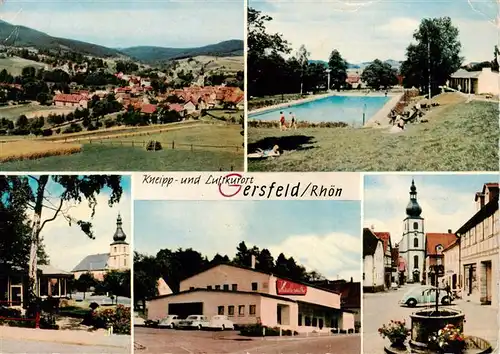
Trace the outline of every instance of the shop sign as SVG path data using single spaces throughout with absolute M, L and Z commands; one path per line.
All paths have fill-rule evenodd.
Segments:
M 277 295 L 306 295 L 307 293 L 307 286 L 300 284 L 295 283 L 287 280 L 277 279 L 276 283 L 276 287 Z

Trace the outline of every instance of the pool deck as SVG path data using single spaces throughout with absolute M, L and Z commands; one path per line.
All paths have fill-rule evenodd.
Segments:
M 333 91 L 326 94 L 319 95 L 315 95 L 305 98 L 301 99 L 265 107 L 259 108 L 248 112 L 248 118 L 251 118 L 250 115 L 253 114 L 261 113 L 272 110 L 281 108 L 285 108 L 302 103 L 313 101 L 332 96 L 349 96 L 384 97 L 386 93 L 382 92 L 364 92 L 364 93 L 349 91 L 333 92 Z M 397 95 L 398 98 L 388 111 L 386 115 L 387 115 L 401 97 L 402 93 L 388 93 L 388 97 Z M 381 109 L 382 111 L 388 104 L 393 101 L 394 97 Z M 278 120 L 279 116 L 275 119 Z
M 364 127 L 372 127 L 370 128 L 379 127 L 384 128 L 390 126 L 389 119 L 388 121 L 388 116 L 392 109 L 393 109 L 404 94 L 405 93 L 399 93 L 395 95 L 391 95 L 392 97 L 380 110 L 365 123 Z

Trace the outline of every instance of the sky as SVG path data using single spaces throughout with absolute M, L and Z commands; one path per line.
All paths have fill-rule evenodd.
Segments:
M 13 24 L 26 26 L 46 33 L 53 36 L 79 40 L 115 48 L 121 48 L 133 46 L 194 47 L 212 44 L 231 39 L 244 39 L 244 0 L 185 0 L 181 1 L 161 0 L 4 0 L 0 8 L 0 19 Z
M 291 44 L 295 52 L 303 43 L 310 53 L 310 59 L 327 61 L 332 50 L 336 48 L 349 63 L 358 63 L 380 59 L 404 60 L 406 48 L 412 40 L 412 35 L 423 18 L 449 16 L 460 31 L 460 40 L 462 44 L 462 54 L 467 62 L 492 60 L 494 45 L 498 43 L 498 0 L 325 0 L 288 0 L 284 1 L 268 0 L 248 0 L 250 6 L 272 17 L 273 21 L 267 23 L 266 27 L 269 33 L 281 33 Z
M 394 175 L 379 175 L 365 176 L 364 183 L 364 227 L 373 227 L 376 232 L 390 232 L 393 244 L 401 241 L 403 229 L 403 221 L 406 216 L 406 207 L 409 201 L 409 194 L 412 178 L 414 178 L 417 191 L 417 200 L 422 209 L 421 215 L 424 219 L 424 232 L 446 233 L 450 229 L 455 232 L 477 212 L 474 200 L 475 193 L 482 190 L 484 183 L 499 181 L 498 175 L 480 174 L 464 175 L 460 174 L 448 175 Z
M 193 248 L 210 259 L 217 253 L 233 258 L 238 244 L 243 240 L 249 248 L 255 246 L 269 249 L 275 260 L 281 252 L 287 257 L 291 256 L 309 271 L 315 270 L 331 279 L 342 279 L 359 281 L 361 272 L 361 243 L 360 202 L 353 201 L 198 201 L 136 201 L 134 209 L 134 247 L 137 252 L 154 255 L 161 249 Z
M 123 223 L 122 227 L 127 237 L 127 242 L 131 242 L 131 203 L 130 176 L 122 176 L 122 183 L 123 193 L 119 203 L 110 208 L 107 203 L 110 193 L 110 189 L 103 189 L 97 198 L 97 204 L 95 216 L 91 219 L 91 210 L 85 201 L 71 208 L 70 215 L 83 220 L 92 221 L 95 239 L 88 238 L 77 225 L 69 226 L 64 217 L 59 216 L 53 221 L 46 224 L 41 233 L 41 237 L 45 246 L 45 250 L 49 257 L 50 264 L 55 267 L 69 272 L 85 257 L 90 254 L 109 253 L 109 247 L 116 229 L 116 220 L 119 213 L 121 214 Z M 55 201 L 62 191 L 59 185 L 49 181 L 46 191 L 51 201 Z M 42 222 L 53 215 L 53 211 L 45 208 L 42 212 Z M 67 208 L 70 204 L 64 204 L 63 210 Z

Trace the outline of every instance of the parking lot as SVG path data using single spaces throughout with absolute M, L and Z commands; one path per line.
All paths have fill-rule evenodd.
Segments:
M 150 353 L 173 354 L 338 354 L 360 354 L 361 338 L 359 334 L 340 334 L 324 335 L 312 334 L 308 336 L 252 338 L 240 336 L 238 331 L 196 331 L 163 329 L 139 327 L 134 327 L 135 341 L 135 353 L 142 354 Z

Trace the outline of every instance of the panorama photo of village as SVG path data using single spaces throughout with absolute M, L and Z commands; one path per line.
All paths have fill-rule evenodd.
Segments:
M 367 354 L 397 353 L 496 353 L 498 349 L 499 324 L 498 320 L 499 298 L 499 193 L 498 174 L 462 174 L 458 175 L 387 175 L 365 176 L 363 250 L 363 352 Z
M 134 216 L 134 345 L 136 353 L 280 353 L 284 354 L 311 353 L 323 354 L 328 353 L 359 354 L 361 349 L 361 222 L 360 218 L 361 206 L 359 201 L 164 201 L 136 200 Z M 200 222 L 192 223 L 194 216 Z
M 131 322 L 131 274 L 132 256 L 130 247 L 131 233 L 131 176 L 107 175 L 0 175 L 0 352 L 7 354 L 91 353 L 100 354 L 116 353 L 129 354 L 132 349 Z
M 248 77 L 248 171 L 498 171 L 499 97 L 498 0 L 416 1 L 295 1 L 249 0 L 247 73 Z
M 243 55 L 244 9 L 242 0 L 226 1 L 222 3 L 195 3 L 147 2 L 138 0 L 131 2 L 97 2 L 34 4 L 27 6 L 24 2 L 2 1 L 0 8 L 0 164 L 3 171 L 127 171 L 150 170 L 176 171 L 209 170 L 243 170 L 244 160 L 244 64 Z M 219 11 L 224 11 L 226 19 L 219 22 L 203 21 L 208 18 L 216 18 Z

